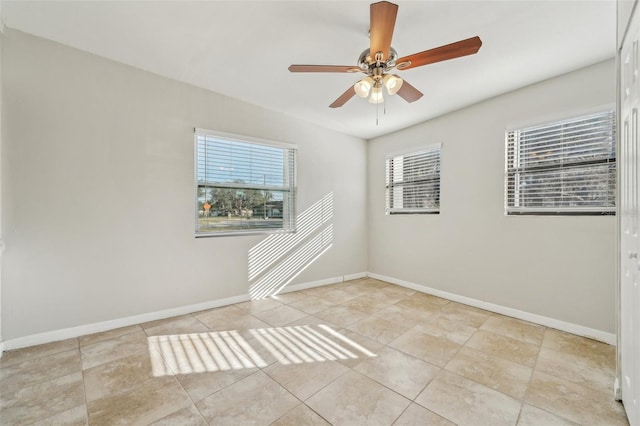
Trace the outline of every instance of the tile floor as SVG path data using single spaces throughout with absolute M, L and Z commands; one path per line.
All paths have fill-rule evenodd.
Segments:
M 622 406 L 611 398 L 615 366 L 615 349 L 608 345 L 370 279 L 361 279 L 143 324 L 5 353 L 0 360 L 0 425 L 34 424 L 39 425 L 139 425 L 243 425 L 247 424 L 282 425 L 370 424 L 421 425 L 627 425 Z

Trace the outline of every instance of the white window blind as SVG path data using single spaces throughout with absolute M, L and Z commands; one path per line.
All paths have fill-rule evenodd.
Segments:
M 295 177 L 296 169 L 296 148 L 275 145 L 240 136 L 222 134 L 196 129 L 195 139 L 196 151 L 196 235 L 213 235 L 260 232 L 295 231 L 296 195 Z
M 386 157 L 386 214 L 409 213 L 439 213 L 440 203 L 440 159 L 441 145 L 437 144 L 416 152 Z
M 506 177 L 505 190 L 507 214 L 615 214 L 616 183 L 615 111 L 609 111 L 548 124 L 506 132 Z

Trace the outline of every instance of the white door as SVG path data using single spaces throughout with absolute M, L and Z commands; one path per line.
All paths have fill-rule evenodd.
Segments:
M 622 400 L 631 425 L 640 425 L 640 263 L 638 257 L 640 250 L 639 226 L 640 226 L 638 170 L 640 166 L 638 158 L 640 154 L 639 144 L 640 70 L 639 61 L 640 13 L 636 9 L 631 19 L 626 37 L 622 45 L 620 61 L 620 130 L 618 151 L 619 187 L 620 255 L 620 277 L 621 281 L 620 296 L 620 360 Z

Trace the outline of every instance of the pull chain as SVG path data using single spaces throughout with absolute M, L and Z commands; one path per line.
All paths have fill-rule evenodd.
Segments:
M 376 104 L 376 126 L 380 125 L 379 124 L 379 107 L 380 103 Z M 383 115 L 386 115 L 386 103 L 384 102 L 382 102 L 383 106 Z

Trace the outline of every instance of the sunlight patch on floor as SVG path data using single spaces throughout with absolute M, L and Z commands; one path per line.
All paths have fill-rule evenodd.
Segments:
M 253 346 L 235 330 L 229 331 L 153 336 L 148 337 L 148 345 L 154 377 L 161 376 L 235 370 L 247 368 L 262 368 L 268 365 L 259 353 L 260 349 L 266 350 L 280 363 L 284 365 L 375 357 L 375 354 L 351 339 L 325 325 L 301 325 L 296 326 L 251 329 L 247 331 L 254 341 Z M 256 349 L 255 344 L 262 346 Z

